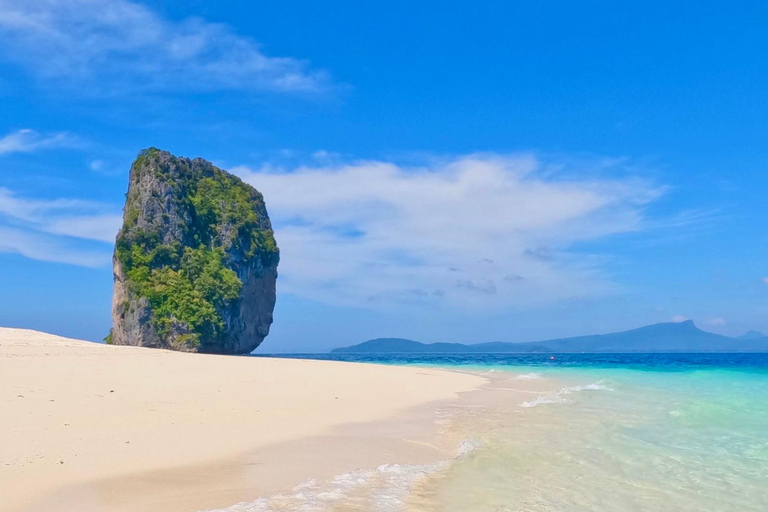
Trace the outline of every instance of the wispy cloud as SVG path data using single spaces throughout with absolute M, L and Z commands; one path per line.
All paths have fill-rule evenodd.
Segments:
M 367 162 L 280 170 L 268 165 L 260 169 L 240 167 L 233 170 L 264 193 L 281 248 L 281 290 L 322 302 L 350 305 L 397 303 L 406 300 L 464 308 L 508 307 L 603 295 L 617 289 L 603 271 L 605 256 L 585 254 L 573 248 L 581 242 L 646 229 L 645 207 L 663 195 L 663 188 L 641 179 L 578 179 L 576 170 L 565 166 L 560 173 L 552 171 L 556 163 L 529 154 L 493 155 L 471 155 L 424 167 L 405 167 L 389 162 Z
M 59 133 L 44 135 L 30 129 L 22 129 L 6 135 L 0 139 L 0 155 L 15 153 L 28 153 L 40 149 L 47 148 L 72 146 L 75 142 L 75 138 L 66 133 Z
M 108 249 L 98 250 L 84 250 L 78 247 L 70 241 L 65 240 L 30 231 L 18 229 L 0 225 L 0 252 L 15 253 L 31 259 L 89 267 L 102 267 L 109 264 L 111 255 Z
M 129 90 L 175 90 L 198 91 L 231 90 L 266 90 L 288 92 L 316 92 L 326 90 L 332 85 L 326 72 L 314 70 L 304 61 L 289 57 L 269 57 L 257 42 L 237 34 L 226 25 L 193 18 L 176 21 L 166 19 L 144 5 L 126 0 L 36 0 L 32 1 L 0 0 L 0 47 L 5 57 L 28 67 L 40 78 L 62 80 L 72 85 L 88 84 L 88 90 L 112 94 Z
M 113 205 L 98 202 L 73 199 L 36 200 L 21 198 L 5 188 L 0 187 L 0 216 L 22 224 L 32 229 L 49 233 L 105 242 L 114 242 L 115 237 L 121 223 L 121 217 Z
M 21 198 L 6 188 L 0 187 L 0 252 L 13 252 L 35 259 L 88 266 L 104 265 L 109 263 L 109 249 L 99 250 L 81 249 L 77 239 L 108 243 L 113 243 L 122 219 L 115 206 L 97 202 L 72 199 L 58 199 L 42 200 Z

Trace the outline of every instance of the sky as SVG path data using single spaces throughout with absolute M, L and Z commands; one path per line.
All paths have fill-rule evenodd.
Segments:
M 768 5 L 763 2 L 602 1 L 372 2 L 240 2 L 232 0 L 0 0 L 0 325 L 29 328 L 97 341 L 109 332 L 112 285 L 111 256 L 132 160 L 142 148 L 157 147 L 181 156 L 204 158 L 242 177 L 264 194 L 281 254 L 275 324 L 259 352 L 321 351 L 378 337 L 403 337 L 428 342 L 526 341 L 622 330 L 657 322 L 692 319 L 705 330 L 734 336 L 752 330 L 768 332 L 768 143 Z

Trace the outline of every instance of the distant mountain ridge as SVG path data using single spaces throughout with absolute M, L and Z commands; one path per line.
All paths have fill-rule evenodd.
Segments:
M 697 327 L 692 320 L 676 323 L 660 323 L 621 332 L 530 342 L 492 342 L 473 344 L 449 343 L 426 343 L 400 338 L 380 338 L 371 340 L 352 346 L 333 349 L 331 353 L 534 353 L 646 353 L 650 352 L 687 353 L 768 352 L 768 337 L 756 336 L 752 332 L 737 339 L 704 331 Z
M 736 339 L 743 340 L 754 340 L 764 338 L 766 338 L 765 334 L 761 332 L 752 330 L 750 331 L 749 331 L 743 335 L 736 337 Z

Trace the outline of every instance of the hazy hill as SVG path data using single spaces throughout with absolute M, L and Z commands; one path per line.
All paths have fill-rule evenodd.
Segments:
M 599 353 L 644 352 L 768 352 L 768 338 L 764 337 L 745 336 L 737 339 L 704 331 L 696 327 L 692 320 L 678 323 L 661 323 L 621 332 L 523 343 L 495 342 L 472 344 L 448 343 L 437 343 L 425 344 L 417 341 L 395 338 L 381 338 L 367 341 L 353 346 L 334 349 L 334 353 L 478 353 L 502 352 L 515 353 L 556 352 L 560 353 L 575 352 Z
M 767 337 L 762 333 L 757 331 L 748 331 L 748 332 L 741 336 L 737 337 L 737 339 L 742 340 L 755 340 L 765 338 Z

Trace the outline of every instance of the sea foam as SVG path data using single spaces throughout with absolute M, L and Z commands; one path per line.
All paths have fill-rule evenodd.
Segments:
M 520 380 L 538 380 L 543 378 L 542 374 L 533 372 L 532 373 L 528 373 L 522 374 L 516 376 L 515 379 Z
M 544 404 L 564 403 L 568 401 L 567 396 L 573 393 L 583 391 L 589 391 L 602 390 L 611 391 L 613 390 L 602 384 L 602 380 L 588 385 L 564 387 L 553 393 L 541 396 L 533 400 L 524 402 L 520 404 L 523 407 L 529 408 Z
M 415 484 L 430 475 L 446 469 L 452 461 L 464 459 L 472 452 L 480 447 L 480 441 L 468 439 L 459 444 L 457 456 L 454 460 L 421 465 L 384 464 L 374 469 L 360 470 L 338 475 L 326 483 L 311 479 L 289 491 L 267 498 L 260 498 L 254 501 L 239 503 L 223 509 L 212 510 L 208 512 L 275 512 L 280 511 L 303 512 L 320 512 L 333 509 L 342 504 L 353 505 L 370 512 L 398 512 L 404 510 L 407 497 Z

